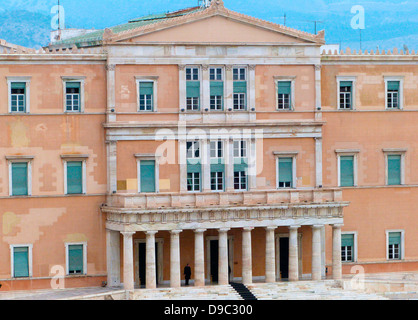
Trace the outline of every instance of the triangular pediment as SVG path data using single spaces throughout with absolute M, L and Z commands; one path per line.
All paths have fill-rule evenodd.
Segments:
M 151 42 L 156 43 L 225 43 L 238 44 L 261 43 L 281 43 L 296 44 L 305 43 L 324 44 L 324 33 L 314 35 L 244 15 L 224 8 L 223 5 L 214 5 L 204 10 L 172 19 L 167 19 L 136 28 L 116 34 L 109 34 L 105 36 L 103 40 L 108 43 L 147 43 Z

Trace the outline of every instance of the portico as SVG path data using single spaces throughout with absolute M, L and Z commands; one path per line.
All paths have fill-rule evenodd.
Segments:
M 145 264 L 146 272 L 146 288 L 157 288 L 156 272 L 158 260 L 155 256 L 156 252 L 156 238 L 166 239 L 165 250 L 166 255 L 164 269 L 159 272 L 160 282 L 175 288 L 180 287 L 183 276 L 184 261 L 190 262 L 193 270 L 192 281 L 196 287 L 211 283 L 225 285 L 232 281 L 239 281 L 245 284 L 251 284 L 254 280 L 272 282 L 283 279 L 277 264 L 280 257 L 276 243 L 277 236 L 288 236 L 288 281 L 298 281 L 301 276 L 302 257 L 305 262 L 308 254 L 301 254 L 302 241 L 311 243 L 311 280 L 321 280 L 324 267 L 321 257 L 321 228 L 327 225 L 332 225 L 334 238 L 333 247 L 333 278 L 341 279 L 341 268 L 340 247 L 341 225 L 343 221 L 342 210 L 346 203 L 340 201 L 310 204 L 277 205 L 220 208 L 164 209 L 153 211 L 141 209 L 108 207 L 101 209 L 107 213 L 108 243 L 112 255 L 117 254 L 115 248 L 116 234 L 120 233 L 122 238 L 122 271 L 124 288 L 131 291 L 135 286 L 134 268 L 135 264 L 133 250 L 135 237 L 145 238 L 146 246 Z M 217 239 L 217 281 L 212 281 L 209 261 L 214 254 L 208 246 L 210 239 Z M 114 278 L 120 265 L 112 263 L 108 265 L 109 283 L 115 283 Z M 255 258 L 259 253 L 261 247 L 265 262 Z

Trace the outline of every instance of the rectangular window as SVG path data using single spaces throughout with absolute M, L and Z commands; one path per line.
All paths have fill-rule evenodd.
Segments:
M 68 245 L 68 274 L 84 274 L 84 245 L 82 244 L 76 244 L 72 245 Z
M 222 171 L 214 171 L 216 172 L 211 172 L 211 190 L 214 191 L 223 191 L 224 189 L 224 172 Z
M 340 186 L 343 187 L 349 187 L 354 186 L 354 156 L 340 156 Z
M 189 141 L 186 143 L 187 153 L 187 159 L 193 159 L 200 158 L 200 142 L 198 141 Z
M 239 171 L 239 169 L 235 169 L 234 174 L 234 189 L 238 191 L 247 191 L 247 174 L 246 170 L 243 170 Z
M 247 75 L 246 68 L 233 68 L 233 109 L 236 110 L 246 110 L 247 106 Z
M 389 232 L 388 237 L 388 242 L 389 240 L 388 247 L 388 256 L 389 260 L 400 260 L 401 258 L 401 232 Z
M 278 171 L 279 175 L 278 180 L 278 187 L 281 188 L 292 188 L 293 186 L 293 158 L 291 157 L 288 157 L 284 158 L 279 158 L 278 161 Z
M 219 140 L 217 141 L 211 141 L 210 144 L 210 157 L 216 159 L 223 158 L 223 141 Z
M 71 112 L 78 112 L 81 110 L 80 105 L 81 95 L 80 97 L 81 89 L 81 82 L 74 82 L 70 81 L 72 82 L 66 82 L 66 111 Z
M 240 141 L 235 141 L 233 142 L 234 150 L 234 158 L 243 158 L 247 157 L 247 141 L 243 140 L 238 140 Z
M 28 194 L 28 163 L 26 162 L 17 162 L 11 164 L 12 193 L 10 194 L 13 196 L 27 196 Z
M 186 109 L 189 111 L 196 111 L 200 110 L 200 85 L 199 68 L 194 67 L 190 68 L 186 68 Z
M 400 81 L 388 81 L 387 84 L 387 108 L 392 109 L 400 109 Z
M 280 110 L 290 110 L 291 108 L 291 81 L 278 81 L 277 85 L 278 91 L 278 104 L 277 108 Z
M 66 163 L 67 173 L 66 171 L 67 187 L 67 194 L 82 194 L 83 192 L 83 162 L 81 161 L 67 161 Z
M 153 111 L 154 109 L 154 83 L 152 82 L 141 82 L 143 81 L 139 82 L 139 111 Z
M 387 173 L 388 181 L 388 185 L 401 185 L 401 166 L 402 160 L 401 162 L 402 156 L 400 155 L 388 155 L 387 158 L 387 168 L 388 172 Z
M 351 81 L 341 81 L 340 84 L 340 88 L 339 107 L 341 109 L 352 109 L 352 96 L 353 82 Z
M 156 167 L 155 164 L 155 160 L 141 160 L 140 163 L 140 192 L 147 193 L 151 193 L 156 192 L 156 182 L 155 171 Z
M 247 80 L 246 75 L 246 68 L 233 68 L 233 80 L 236 81 L 245 81 Z
M 188 172 L 187 175 L 187 187 L 188 191 L 200 191 L 201 179 L 200 180 L 201 172 L 199 171 L 195 171 L 197 172 Z M 188 170 L 192 169 L 191 166 L 188 166 Z M 200 164 L 199 167 L 200 169 Z
M 16 278 L 20 278 L 29 277 L 29 247 L 13 247 L 13 277 Z
M 24 82 L 12 82 L 11 85 L 11 94 L 10 98 L 11 104 L 11 112 L 20 112 L 25 113 L 26 111 L 26 83 Z
M 224 92 L 223 73 L 223 69 L 221 68 L 211 68 L 209 69 L 210 77 L 210 110 L 223 110 L 223 100 Z
M 210 68 L 209 71 L 210 77 L 210 81 L 222 81 L 223 79 L 223 69 L 221 68 Z
M 344 234 L 342 235 L 341 236 L 341 252 L 342 262 L 353 262 L 354 260 L 354 234 Z

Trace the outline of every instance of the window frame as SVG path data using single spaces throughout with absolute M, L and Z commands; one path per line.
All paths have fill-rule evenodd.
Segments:
M 340 235 L 353 235 L 353 241 L 352 256 L 353 260 L 351 261 L 342 261 L 342 263 L 356 263 L 358 260 L 358 232 L 356 231 L 345 231 L 340 233 L 342 234 Z M 341 246 L 342 248 L 342 245 Z
M 225 141 L 220 139 L 216 140 L 213 140 L 209 141 L 209 153 L 210 159 L 224 159 L 225 155 Z M 215 157 L 212 157 L 212 150 L 215 152 Z M 212 145 L 213 143 L 215 144 L 215 148 L 213 149 L 212 149 Z M 219 157 L 219 151 L 221 151 L 221 157 Z M 221 143 L 221 148 L 219 148 L 219 143 Z
M 391 229 L 389 230 L 385 230 L 386 238 L 386 260 L 389 261 L 401 261 L 405 259 L 405 230 L 403 229 Z M 389 259 L 389 234 L 392 233 L 401 233 L 401 244 L 400 242 L 401 247 L 399 251 L 399 255 L 400 255 L 399 259 Z
M 64 195 L 69 196 L 78 196 L 87 194 L 87 161 L 89 156 L 87 155 L 61 155 L 61 158 L 63 162 L 64 174 Z M 78 194 L 69 194 L 67 188 L 67 162 L 82 162 L 82 193 Z
M 275 90 L 276 111 L 285 112 L 294 111 L 295 109 L 295 86 L 296 76 L 291 77 L 275 76 L 274 75 L 275 89 Z M 291 83 L 290 104 L 290 108 L 288 109 L 280 109 L 279 107 L 278 88 L 279 82 L 289 82 Z
M 385 159 L 385 185 L 389 187 L 393 187 L 405 185 L 405 164 L 407 149 L 382 149 Z M 397 155 L 401 156 L 401 164 L 400 162 L 401 167 L 400 180 L 400 184 L 398 185 L 389 185 L 389 174 L 388 157 L 392 155 Z
M 8 113 L 11 114 L 29 114 L 30 112 L 30 89 L 31 77 L 29 76 L 15 76 L 11 77 L 6 77 L 8 86 Z M 17 83 L 20 82 L 25 83 L 25 111 L 12 111 L 11 93 L 12 87 L 12 83 Z
M 361 150 L 353 149 L 338 149 L 334 151 L 337 155 L 337 183 L 338 187 L 343 188 L 351 188 L 358 187 L 358 159 L 360 151 Z M 343 156 L 353 156 L 353 186 L 341 186 L 341 157 L 345 157 Z
M 160 155 L 150 154 L 135 154 L 135 156 L 137 163 L 137 187 L 138 193 L 144 194 L 145 193 L 141 191 L 141 161 L 155 161 L 155 192 L 154 192 L 150 194 L 155 194 L 160 192 L 159 189 L 159 161 L 161 156 Z
M 63 109 L 64 113 L 72 113 L 70 114 L 84 113 L 85 107 L 85 99 L 84 95 L 85 87 L 85 81 L 86 77 L 82 76 L 74 76 L 76 77 L 68 76 L 62 76 L 61 79 L 62 79 L 63 89 Z M 79 96 L 80 94 L 79 103 L 80 103 L 79 107 L 79 111 L 71 111 L 67 110 L 66 99 L 66 84 L 72 82 L 80 82 L 80 91 Z
M 356 85 L 357 77 L 355 76 L 336 76 L 337 86 L 337 110 L 342 111 L 351 111 L 356 110 Z M 352 82 L 351 103 L 351 109 L 341 108 L 340 99 L 340 93 L 341 95 L 340 88 L 340 83 L 345 81 Z
M 87 242 L 66 242 L 65 245 L 65 251 L 66 271 L 66 276 L 78 276 L 87 275 Z M 82 245 L 83 247 L 83 273 L 79 274 L 70 274 L 69 271 L 69 247 L 73 245 Z
M 275 156 L 276 170 L 276 190 L 292 189 L 296 189 L 297 187 L 297 176 L 296 172 L 297 168 L 297 161 L 298 151 L 291 151 L 287 152 L 273 152 L 274 156 Z M 289 189 L 289 187 L 279 187 L 280 170 L 279 165 L 280 161 L 280 158 L 292 158 L 292 185 Z
M 194 140 L 192 141 L 186 141 L 186 160 L 193 159 L 191 160 L 201 159 L 202 157 L 202 142 L 199 140 Z M 189 157 L 189 150 L 187 147 L 188 143 L 192 143 L 191 147 L 191 157 Z M 196 155 L 196 150 L 200 151 L 199 152 L 199 156 L 197 158 Z M 197 142 L 198 146 L 197 150 L 195 147 Z
M 225 171 L 211 171 L 210 174 L 210 182 L 211 192 L 221 192 L 225 191 L 225 181 L 226 183 L 225 175 Z M 221 189 L 217 188 L 219 187 L 218 180 L 219 179 L 218 174 L 221 173 L 222 175 L 222 187 Z M 212 174 L 215 174 L 216 183 L 214 185 L 212 182 L 212 178 L 213 180 Z M 214 190 L 213 191 L 212 186 L 216 186 L 216 189 Z
M 186 181 L 187 192 L 190 193 L 197 193 L 202 192 L 202 173 L 201 171 L 199 172 L 187 172 Z M 199 189 L 197 190 L 195 190 L 195 181 L 196 177 L 194 176 L 197 174 L 199 174 Z M 189 190 L 189 183 L 188 185 L 189 179 L 189 174 L 192 174 L 192 190 Z
M 386 76 L 384 77 L 385 89 L 385 109 L 388 110 L 395 110 L 393 111 L 399 110 L 403 110 L 404 104 L 404 89 L 403 91 L 404 83 L 404 77 L 402 76 Z M 399 82 L 398 104 L 398 108 L 390 108 L 388 104 L 388 83 L 393 81 L 394 82 Z
M 233 158 L 236 159 L 241 159 L 248 158 L 248 153 L 249 141 L 245 139 L 235 139 L 237 140 L 233 140 L 232 144 L 233 152 Z M 235 147 L 235 143 L 239 143 L 239 146 L 238 151 L 240 155 L 236 156 L 235 153 L 236 149 Z M 244 146 L 243 148 L 243 144 L 244 142 Z M 241 154 L 246 153 L 243 155 Z M 244 151 L 246 152 L 243 152 Z
M 140 113 L 150 113 L 157 112 L 158 110 L 158 81 L 159 77 L 157 76 L 135 76 L 136 90 L 137 97 L 136 102 L 137 100 L 137 112 Z M 153 89 L 152 110 L 140 110 L 140 84 L 142 83 L 153 83 Z
M 32 163 L 34 159 L 34 156 L 6 156 L 6 159 L 8 163 L 9 179 L 9 196 L 12 197 L 28 197 L 32 196 Z M 13 183 L 12 164 L 14 163 L 27 163 L 27 191 L 28 189 L 27 195 L 13 195 Z
M 29 279 L 33 277 L 33 244 L 12 244 L 10 245 L 11 265 L 11 278 L 16 279 Z M 28 277 L 15 277 L 14 272 L 14 249 L 16 248 L 28 248 Z
M 249 190 L 249 178 L 248 169 L 244 171 L 235 171 L 234 169 L 233 183 L 234 191 L 237 192 L 244 192 Z M 235 174 L 238 173 L 239 175 L 239 187 L 237 190 L 235 187 L 236 183 L 235 182 Z M 246 186 L 245 189 L 241 188 L 242 184 L 242 177 L 243 179 L 242 173 L 246 174 L 245 175 L 245 182 Z

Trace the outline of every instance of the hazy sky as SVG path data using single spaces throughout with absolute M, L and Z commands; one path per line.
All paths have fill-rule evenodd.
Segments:
M 224 0 L 225 6 L 229 9 L 277 23 L 283 24 L 283 17 L 286 13 L 286 25 L 295 28 L 313 33 L 316 19 L 318 30 L 326 29 L 326 42 L 340 44 L 344 47 L 349 46 L 354 47 L 359 45 L 360 37 L 360 31 L 352 29 L 350 24 L 354 14 L 350 12 L 353 6 L 360 5 L 364 8 L 365 16 L 365 29 L 361 31 L 362 41 L 363 47 L 374 49 L 377 45 L 389 47 L 407 45 L 412 49 L 418 49 L 418 0 L 372 0 L 368 1 L 356 0 L 240 0 Z M 65 10 L 66 27 L 89 28 L 99 29 L 123 23 L 133 18 L 152 13 L 160 13 L 197 5 L 198 0 L 154 0 L 150 1 L 140 0 L 59 0 Z M 9 18 L 19 11 L 24 11 L 26 15 L 19 14 L 21 24 L 25 22 L 26 16 L 31 17 L 31 24 L 38 15 L 47 18 L 52 18 L 51 8 L 58 3 L 58 0 L 0 0 L 0 38 L 7 38 L 6 28 L 2 28 L 2 15 L 7 14 Z

